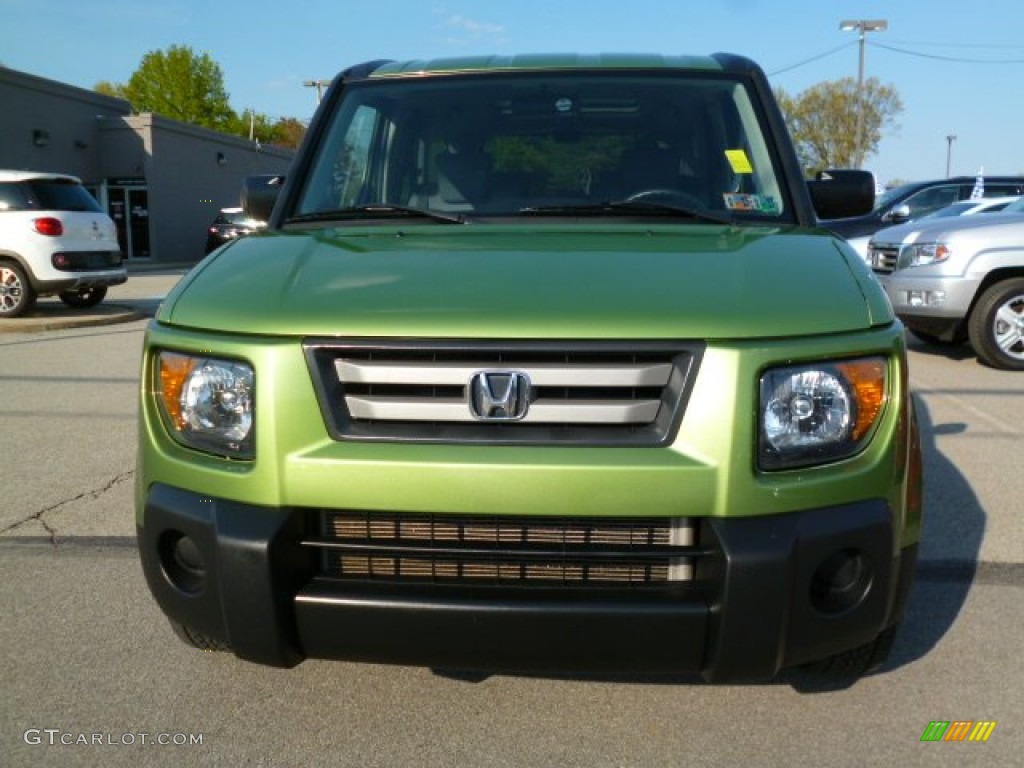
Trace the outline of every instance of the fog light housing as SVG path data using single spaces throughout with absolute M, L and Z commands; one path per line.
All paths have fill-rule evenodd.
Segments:
M 868 559 L 858 550 L 844 549 L 829 556 L 815 571 L 812 577 L 810 588 L 810 599 L 812 607 L 819 613 L 828 616 L 837 616 L 853 610 L 863 602 L 871 588 L 874 578 L 874 571 Z
M 207 578 L 206 564 L 198 544 L 191 538 L 179 531 L 166 531 L 161 536 L 158 543 L 159 560 L 165 576 L 174 587 L 187 595 L 198 595 L 205 589 Z
M 941 306 L 945 301 L 945 291 L 912 290 L 907 292 L 907 297 L 906 304 L 912 307 L 932 307 Z

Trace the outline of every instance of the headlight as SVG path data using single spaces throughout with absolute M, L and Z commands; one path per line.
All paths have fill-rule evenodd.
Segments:
M 157 356 L 157 398 L 164 421 L 174 438 L 186 446 L 228 457 L 248 459 L 253 457 L 253 391 L 254 375 L 252 367 L 242 362 L 192 356 L 164 351 Z
M 903 268 L 928 265 L 942 262 L 950 258 L 951 252 L 944 244 L 932 242 L 930 243 L 920 243 L 906 246 L 900 252 L 898 268 Z
M 768 370 L 761 376 L 759 413 L 760 429 L 758 465 L 761 470 L 778 470 L 830 462 L 855 454 L 865 445 L 882 411 L 886 398 L 886 360 L 880 356 L 847 361 L 809 364 Z

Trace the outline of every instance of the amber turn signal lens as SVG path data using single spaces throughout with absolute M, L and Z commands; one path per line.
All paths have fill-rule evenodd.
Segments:
M 858 441 L 869 432 L 882 410 L 886 397 L 886 361 L 881 358 L 867 358 L 837 364 L 836 368 L 840 370 L 851 385 L 856 403 L 856 419 L 852 433 L 853 440 Z
M 193 371 L 198 363 L 196 358 L 174 353 L 164 352 L 158 356 L 159 389 L 158 395 L 167 415 L 175 429 L 181 430 L 187 425 L 182 415 L 181 394 L 186 381 Z

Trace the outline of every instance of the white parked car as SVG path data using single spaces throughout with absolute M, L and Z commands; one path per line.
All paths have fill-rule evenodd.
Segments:
M 125 283 L 127 277 L 114 223 L 76 177 L 62 174 L 0 170 L 0 319 L 18 316 L 31 309 L 39 296 L 57 295 L 66 304 L 73 307 L 91 307 L 103 300 L 109 286 Z

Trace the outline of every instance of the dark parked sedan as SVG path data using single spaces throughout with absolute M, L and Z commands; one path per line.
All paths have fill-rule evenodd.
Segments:
M 241 208 L 223 208 L 209 227 L 205 250 L 207 254 L 223 244 L 242 236 L 250 234 L 266 224 L 249 218 Z

